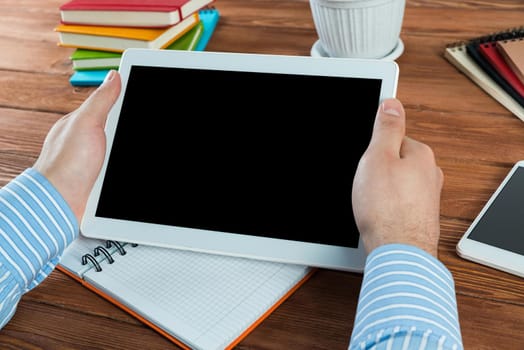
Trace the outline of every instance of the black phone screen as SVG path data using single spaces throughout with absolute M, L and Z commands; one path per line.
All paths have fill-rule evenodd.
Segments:
M 524 167 L 518 167 L 511 176 L 491 204 L 482 217 L 473 228 L 468 237 L 473 240 L 519 254 L 524 255 Z

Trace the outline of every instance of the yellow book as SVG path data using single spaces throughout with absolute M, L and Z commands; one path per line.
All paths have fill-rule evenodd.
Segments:
M 192 28 L 199 22 L 199 17 L 198 11 L 174 25 L 166 28 L 148 28 L 126 27 L 102 26 L 78 25 L 60 24 L 54 29 L 59 35 L 59 46 L 70 47 L 118 52 L 122 52 L 126 49 L 131 48 L 138 48 L 161 49 L 165 48 Z

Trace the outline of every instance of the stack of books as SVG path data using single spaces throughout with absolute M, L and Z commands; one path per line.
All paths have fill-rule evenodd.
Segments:
M 118 69 L 122 53 L 129 48 L 184 50 L 204 50 L 214 31 L 219 18 L 219 11 L 212 5 L 214 0 L 70 0 L 60 6 L 61 21 L 55 28 L 59 38 L 58 46 L 75 48 L 71 56 L 73 73 L 69 81 L 74 86 L 99 86 L 110 69 Z
M 510 28 L 494 33 L 484 35 L 467 40 L 451 43 L 446 46 L 444 53 L 444 57 L 460 71 L 467 76 L 485 91 L 524 122 L 524 26 L 517 28 Z

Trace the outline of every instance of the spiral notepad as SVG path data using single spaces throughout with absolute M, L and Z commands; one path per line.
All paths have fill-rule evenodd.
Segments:
M 447 45 L 444 51 L 444 57 L 460 71 L 472 80 L 491 96 L 524 122 L 524 100 L 514 88 L 505 79 L 483 56 L 478 49 L 478 46 L 483 43 L 494 42 L 516 38 L 524 37 L 524 26 L 517 28 L 511 28 L 501 31 L 481 36 L 465 41 L 455 42 Z
M 80 236 L 64 253 L 58 268 L 125 310 L 130 312 L 182 347 L 189 349 L 224 349 L 233 347 L 260 321 L 302 284 L 314 270 L 305 266 L 293 265 L 164 248 L 90 239 Z

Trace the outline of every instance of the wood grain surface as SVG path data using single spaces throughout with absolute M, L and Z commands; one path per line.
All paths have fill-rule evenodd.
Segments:
M 446 44 L 513 27 L 524 25 L 524 2 L 520 0 L 485 1 L 407 0 L 401 37 L 406 49 L 397 61 L 400 68 L 398 94 L 408 113 L 407 131 L 409 135 L 432 146 L 445 175 L 441 207 L 441 237 L 439 256 L 455 278 L 461 328 L 466 349 L 524 349 L 524 279 L 461 259 L 455 252 L 456 243 L 514 163 L 524 158 L 524 124 L 446 61 L 442 55 Z M 69 57 L 73 50 L 57 46 L 57 35 L 53 30 L 59 20 L 59 0 L 1 0 L 0 5 L 0 187 L 34 163 L 48 130 L 57 119 L 79 106 L 94 88 L 74 88 L 68 82 L 72 69 Z M 54 271 L 48 279 L 24 296 L 12 321 L 0 331 L 0 349 L 82 349 L 178 349 L 175 345 L 135 319 L 83 287 L 59 271 Z M 237 349 L 347 349 L 352 328 L 362 275 L 320 269 L 314 276 L 239 344 Z M 206 50 L 213 51 L 307 55 L 317 39 L 308 0 L 217 0 L 215 6 L 222 16 Z

